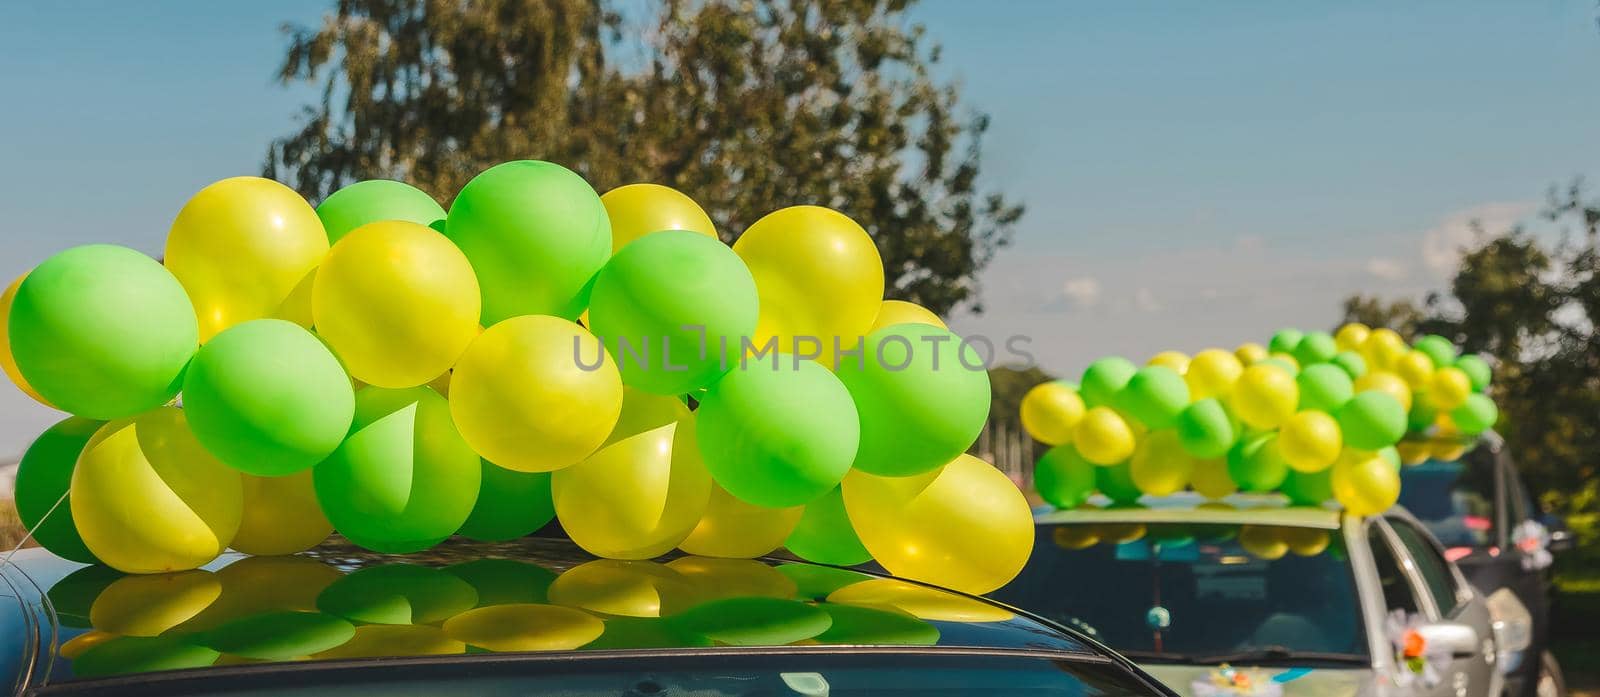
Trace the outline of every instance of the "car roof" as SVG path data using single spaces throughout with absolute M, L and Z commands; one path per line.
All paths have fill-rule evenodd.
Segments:
M 484 652 L 506 657 L 655 652 L 754 650 L 915 647 L 918 652 L 990 650 L 1095 662 L 1116 661 L 1107 650 L 1075 633 L 989 600 L 872 573 L 774 557 L 750 560 L 675 555 L 647 561 L 598 560 L 564 538 L 531 537 L 493 544 L 453 538 L 425 552 L 400 556 L 369 552 L 335 537 L 313 549 L 293 556 L 255 557 L 230 552 L 203 569 L 137 576 L 61 559 L 41 549 L 22 550 L 0 572 L 21 606 L 0 602 L 0 636 L 22 637 L 22 645 L 0 660 L 31 686 L 111 680 L 175 670 L 210 674 L 248 664 L 304 668 L 307 661 L 482 660 Z
M 1285 496 L 1274 494 L 1237 494 L 1213 501 L 1189 492 L 1160 497 L 1142 496 L 1136 504 L 1117 505 L 1098 497 L 1087 505 L 1065 510 L 1046 509 L 1036 512 L 1035 522 L 1039 524 L 1124 524 L 1147 523 L 1266 525 L 1334 530 L 1340 528 L 1343 512 L 1338 508 L 1291 505 Z

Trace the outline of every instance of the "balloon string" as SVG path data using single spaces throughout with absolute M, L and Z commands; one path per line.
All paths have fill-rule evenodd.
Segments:
M 55 503 L 51 506 L 34 526 L 25 529 L 25 533 L 21 540 L 0 560 L 0 566 L 7 564 L 15 553 L 21 549 L 33 537 L 36 530 L 41 527 L 65 500 L 70 492 L 64 491 Z

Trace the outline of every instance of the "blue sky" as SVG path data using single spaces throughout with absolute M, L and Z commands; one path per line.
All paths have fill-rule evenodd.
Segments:
M 1045 368 L 1070 375 L 1104 352 L 1142 358 L 1167 347 L 1189 350 L 1262 338 L 1281 325 L 1324 327 L 1336 320 L 1339 300 L 1354 291 L 1416 297 L 1440 285 L 1471 219 L 1505 226 L 1535 211 L 1547 186 L 1582 174 L 1600 178 L 1600 34 L 1590 0 L 1275 3 L 1114 1 L 981 3 L 929 0 L 914 14 L 945 47 L 942 71 L 961 82 L 967 102 L 993 116 L 983 164 L 987 183 L 1024 201 L 1030 209 L 1014 240 L 984 275 L 986 315 L 955 317 L 956 329 L 999 337 L 1026 333 Z M 280 23 L 316 23 L 332 0 L 231 3 L 168 0 L 156 3 L 90 2 L 6 3 L 0 11 L 0 275 L 8 280 L 62 247 L 109 240 L 156 253 L 181 202 L 211 180 L 258 171 L 267 141 L 290 130 L 307 89 L 282 89 L 271 79 L 284 45 Z M 56 416 L 10 390 L 0 390 L 0 457 L 20 449 Z

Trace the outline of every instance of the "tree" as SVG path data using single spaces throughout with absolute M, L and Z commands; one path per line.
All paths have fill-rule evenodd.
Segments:
M 905 14 L 913 0 L 670 0 L 652 17 L 626 17 L 601 0 L 341 0 L 319 28 L 285 27 L 291 38 L 279 79 L 320 84 L 322 100 L 306 107 L 299 130 L 271 144 L 264 169 L 317 201 L 348 182 L 369 178 L 397 178 L 413 183 L 447 204 L 469 178 L 494 163 L 521 158 L 546 159 L 570 166 L 602 191 L 630 182 L 651 181 L 680 189 L 701 203 L 730 242 L 766 211 L 808 202 L 841 210 L 866 227 L 884 257 L 888 296 L 918 302 L 941 314 L 961 305 L 980 312 L 976 274 L 1008 239 L 1023 209 L 1000 194 L 980 191 L 977 184 L 986 116 L 961 110 L 958 87 L 934 79 L 939 50 Z
M 1467 351 L 1490 355 L 1496 368 L 1492 391 L 1503 412 L 1500 427 L 1529 484 L 1547 503 L 1568 510 L 1595 505 L 1600 464 L 1592 454 L 1600 451 L 1600 284 L 1600 246 L 1596 246 L 1600 206 L 1585 199 L 1581 182 L 1552 193 L 1543 215 L 1554 224 L 1568 228 L 1562 242 L 1549 244 L 1519 228 L 1480 237 L 1464 251 L 1447 293 L 1431 293 L 1421 307 L 1402 301 L 1393 303 L 1358 295 L 1345 301 L 1345 321 L 1360 321 L 1376 326 L 1389 326 L 1411 338 L 1432 333 L 1446 336 Z

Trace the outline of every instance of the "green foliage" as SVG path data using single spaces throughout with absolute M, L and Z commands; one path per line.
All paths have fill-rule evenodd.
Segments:
M 960 108 L 958 89 L 931 76 L 940 52 L 906 16 L 908 0 L 671 0 L 652 16 L 626 17 L 603 0 L 341 0 L 319 28 L 293 27 L 279 79 L 321 85 L 321 102 L 307 106 L 299 130 L 272 143 L 264 170 L 318 201 L 344 184 L 367 178 L 403 178 L 447 204 L 471 176 L 497 162 L 524 158 L 557 161 L 581 173 L 601 191 L 631 182 L 652 181 L 687 192 L 709 212 L 725 240 L 732 240 L 762 214 L 786 205 L 810 203 L 837 208 L 871 232 L 885 260 L 889 296 L 914 301 L 942 314 L 961 304 L 979 311 L 976 274 L 1008 239 L 1023 209 L 999 194 L 979 191 L 980 141 L 988 119 Z
M 1410 339 L 1429 333 L 1442 334 L 1468 351 L 1489 355 L 1495 370 L 1492 394 L 1502 411 L 1499 428 L 1528 483 L 1546 506 L 1563 512 L 1600 511 L 1600 406 L 1600 251 L 1600 203 L 1586 202 L 1580 182 L 1563 192 L 1553 192 L 1544 214 L 1551 223 L 1565 227 L 1568 235 L 1558 244 L 1548 244 L 1518 228 L 1493 234 L 1484 233 L 1465 251 L 1447 292 L 1431 294 L 1420 308 L 1408 302 L 1385 303 L 1377 298 L 1355 296 L 1345 302 L 1345 320 L 1395 328 Z

